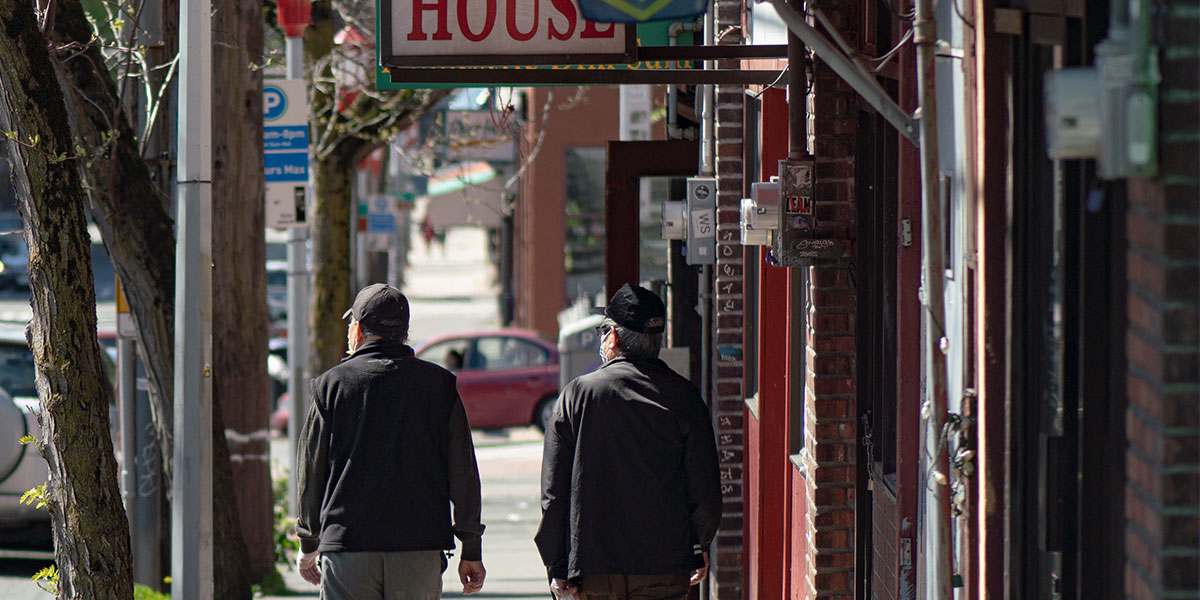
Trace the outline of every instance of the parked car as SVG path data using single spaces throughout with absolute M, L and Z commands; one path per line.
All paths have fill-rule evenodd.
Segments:
M 415 347 L 417 357 L 442 366 L 456 373 L 459 391 L 472 429 L 493 429 L 534 424 L 544 431 L 558 393 L 558 349 L 532 331 L 516 329 L 495 330 L 437 336 Z M 279 397 L 278 408 L 271 416 L 271 427 L 278 434 L 286 434 L 290 405 L 285 394 Z
M 456 372 L 459 391 L 471 426 L 476 429 L 490 429 L 534 424 L 544 431 L 558 393 L 558 351 L 555 345 L 542 339 L 534 331 L 515 329 L 496 330 L 438 336 L 415 347 L 416 356 Z
M 25 435 L 41 436 L 38 416 L 40 405 L 35 384 L 35 360 L 25 340 L 24 325 L 0 324 L 0 534 L 27 534 L 35 540 L 49 535 L 49 512 L 20 502 L 20 498 L 26 491 L 47 481 L 49 473 L 46 462 L 33 445 L 21 445 L 18 440 Z M 109 353 L 102 350 L 101 358 L 106 377 L 110 383 L 115 382 L 115 366 Z M 116 404 L 110 404 L 110 427 L 116 430 Z
M 28 292 L 29 278 L 27 269 L 28 265 L 28 256 L 24 240 L 18 232 L 12 234 L 0 235 L 0 289 L 12 291 Z

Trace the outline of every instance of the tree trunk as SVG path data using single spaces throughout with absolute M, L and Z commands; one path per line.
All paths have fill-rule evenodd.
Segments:
M 59 72 L 72 132 L 93 155 L 79 164 L 86 178 L 93 219 L 100 231 L 131 309 L 151 389 L 153 415 L 160 446 L 167 457 L 165 479 L 169 489 L 173 414 L 172 409 L 173 363 L 175 242 L 173 222 L 165 209 L 166 195 L 158 190 L 137 148 L 135 136 L 117 98 L 117 92 L 98 48 L 91 46 L 82 52 L 72 49 L 62 55 Z M 60 0 L 56 3 L 51 40 L 60 45 L 89 44 L 93 32 L 78 0 Z
M 97 155 L 81 168 L 88 178 L 92 214 L 112 259 L 130 308 L 150 383 L 155 425 L 162 456 L 164 489 L 171 490 L 173 402 L 173 371 L 175 240 L 173 223 L 164 208 L 167 197 L 157 189 L 143 158 L 139 155 L 136 140 L 117 99 L 116 90 L 97 47 L 91 45 L 80 53 L 74 48 L 63 55 L 68 58 L 59 64 L 73 133 L 88 148 L 99 149 Z M 220 598 L 249 598 L 250 588 L 243 566 L 247 564 L 246 548 L 237 512 L 236 483 L 231 471 L 221 404 L 214 403 L 213 425 L 214 479 L 214 589 Z M 59 0 L 55 5 L 53 40 L 62 45 L 89 43 L 92 31 L 78 0 Z M 168 20 L 164 30 L 175 29 Z
M 315 194 L 312 218 L 312 246 L 313 258 L 310 366 L 315 375 L 339 363 L 346 350 L 346 324 L 340 317 L 352 302 L 349 237 L 351 233 L 350 215 L 353 187 L 351 178 L 354 170 L 356 150 L 366 145 L 350 140 L 325 158 L 316 160 Z
M 213 231 L 220 243 L 213 245 L 214 289 L 213 354 L 217 374 L 213 391 L 223 411 L 241 527 L 248 551 L 247 574 L 250 582 L 259 581 L 274 569 L 273 506 L 269 465 L 269 438 L 270 392 L 266 366 L 269 316 L 266 304 L 266 286 L 264 224 L 262 72 L 249 67 L 262 59 L 264 47 L 263 6 L 250 2 L 215 0 L 214 5 L 213 57 L 215 88 L 221 91 L 213 96 L 213 113 L 222 117 L 213 126 Z
M 47 501 L 52 520 L 57 565 L 60 573 L 58 598 L 132 598 L 132 565 L 128 528 L 117 484 L 116 462 L 109 430 L 108 410 L 111 391 L 105 383 L 96 336 L 94 282 L 90 264 L 90 243 L 83 210 L 83 190 L 75 167 L 58 158 L 73 151 L 63 96 L 30 3 L 17 0 L 0 1 L 0 118 L 0 129 L 15 132 L 16 141 L 9 142 L 29 258 L 33 316 L 29 336 L 37 370 L 36 384 L 42 404 L 40 445 L 52 476 L 47 486 Z

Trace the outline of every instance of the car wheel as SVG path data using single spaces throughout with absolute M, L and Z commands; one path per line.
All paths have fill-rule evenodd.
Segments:
M 538 427 L 544 434 L 553 417 L 555 403 L 557 396 L 552 395 L 544 398 L 538 403 L 534 413 L 534 425 Z

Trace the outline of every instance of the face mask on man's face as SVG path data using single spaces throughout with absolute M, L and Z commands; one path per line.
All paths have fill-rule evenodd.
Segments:
M 604 347 L 605 345 L 605 340 L 608 338 L 610 330 L 602 328 L 601 334 L 600 336 L 598 353 L 602 364 L 606 363 L 608 361 L 608 357 L 606 356 Z

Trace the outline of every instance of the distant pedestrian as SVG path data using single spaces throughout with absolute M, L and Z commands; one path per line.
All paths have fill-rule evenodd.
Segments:
M 433 244 L 437 234 L 427 215 L 421 223 L 421 234 L 425 245 L 426 255 L 429 256 L 432 250 Z
M 405 599 L 420 600 L 440 598 L 447 557 L 443 551 L 454 548 L 453 535 L 463 543 L 458 569 L 464 595 L 480 591 L 486 574 L 481 558 L 481 497 L 479 477 L 468 421 L 451 372 L 417 358 L 406 343 L 410 320 L 408 300 L 397 288 L 379 283 L 363 288 L 344 317 L 350 317 L 347 338 L 351 356 L 312 381 L 312 404 L 298 442 L 298 532 L 302 546 L 296 562 L 305 581 L 321 586 L 321 598 L 331 600 Z
M 625 284 L 612 296 L 600 328 L 602 367 L 565 385 L 545 434 L 541 486 L 542 521 L 535 539 L 556 596 L 566 599 L 579 595 L 585 600 L 680 600 L 707 575 L 707 549 L 717 532 L 722 506 L 714 432 L 708 410 L 695 386 L 669 368 L 658 356 L 665 326 L 665 308 L 660 298 L 645 288 Z

